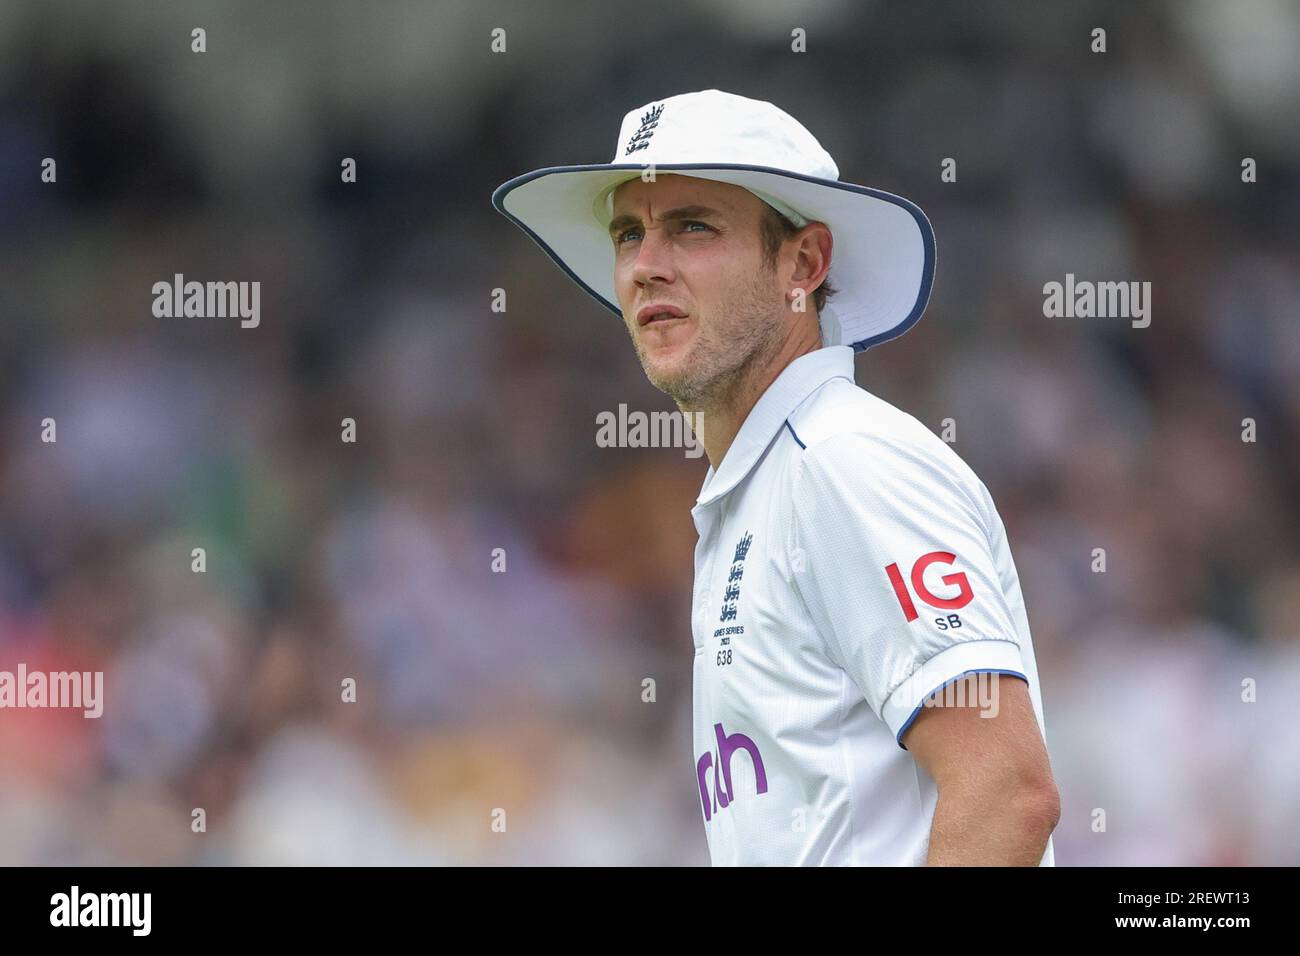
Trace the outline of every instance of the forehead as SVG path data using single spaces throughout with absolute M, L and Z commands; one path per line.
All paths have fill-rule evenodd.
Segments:
M 659 173 L 654 181 L 645 182 L 638 178 L 619 185 L 613 192 L 613 215 L 633 213 L 648 203 L 656 207 L 691 205 L 709 206 L 722 212 L 736 214 L 753 210 L 762 203 L 755 195 L 737 185 L 682 175 Z

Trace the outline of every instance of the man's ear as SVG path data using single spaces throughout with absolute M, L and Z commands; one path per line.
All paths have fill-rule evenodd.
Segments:
M 829 228 L 825 223 L 813 222 L 805 226 L 789 240 L 793 243 L 794 268 L 791 278 L 809 300 L 829 273 L 833 250 L 833 238 Z
M 794 311 L 801 312 L 815 311 L 810 306 L 814 295 L 831 269 L 831 250 L 832 246 L 831 231 L 824 222 L 810 222 L 786 241 L 793 247 L 794 269 L 789 278 L 796 287 L 785 292 L 785 299 L 794 304 Z M 800 308 L 801 297 L 804 305 Z

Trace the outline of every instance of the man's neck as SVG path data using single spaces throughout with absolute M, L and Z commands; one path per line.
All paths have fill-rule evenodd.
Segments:
M 811 337 L 807 334 L 789 336 L 769 361 L 756 364 L 738 377 L 718 400 L 690 409 L 679 406 L 683 412 L 695 412 L 702 428 L 702 442 L 715 474 L 742 426 L 761 397 L 791 362 L 800 357 L 822 347 L 819 326 L 813 324 Z

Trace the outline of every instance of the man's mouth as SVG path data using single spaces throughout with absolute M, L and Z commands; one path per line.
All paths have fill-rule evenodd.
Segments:
M 686 317 L 687 313 L 682 309 L 666 304 L 650 304 L 638 311 L 637 318 L 639 327 L 645 327 L 652 324 Z

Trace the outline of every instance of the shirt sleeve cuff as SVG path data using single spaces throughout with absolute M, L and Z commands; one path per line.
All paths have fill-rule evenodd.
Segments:
M 932 657 L 894 690 L 883 706 L 882 717 L 903 749 L 902 736 L 919 714 L 924 700 L 937 690 L 966 674 L 974 672 L 990 672 L 1015 676 L 1027 682 L 1018 645 L 1012 641 L 981 639 L 954 644 Z

